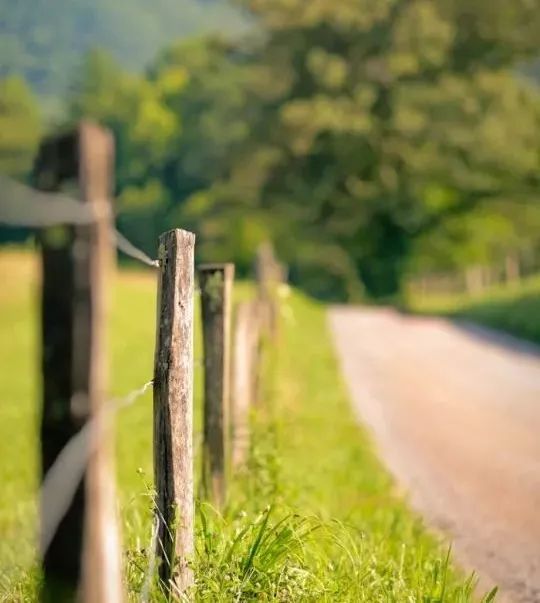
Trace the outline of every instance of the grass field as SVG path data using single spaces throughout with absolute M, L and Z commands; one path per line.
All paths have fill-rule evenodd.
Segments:
M 540 277 L 536 276 L 522 281 L 513 285 L 496 287 L 487 291 L 482 295 L 477 297 L 463 296 L 429 296 L 422 299 L 412 297 L 409 301 L 409 305 L 414 311 L 443 314 L 450 317 L 466 319 L 491 327 L 540 344 Z
M 196 573 L 196 599 L 200 601 L 295 601 L 432 603 L 472 601 L 473 578 L 466 579 L 454 570 L 445 545 L 426 532 L 420 520 L 408 510 L 406 502 L 375 456 L 369 439 L 353 418 L 328 335 L 324 307 L 294 292 L 284 308 L 280 348 L 266 353 L 263 395 L 253 416 L 253 439 L 248 467 L 232 477 L 229 501 L 222 517 L 204 504 L 198 504 Z M 39 579 L 35 559 L 38 398 L 36 332 L 36 269 L 31 254 L 0 253 L 0 369 L 0 457 L 1 502 L 0 507 L 0 599 L 6 601 L 35 600 Z M 152 427 L 151 394 L 147 394 L 118 415 L 117 465 L 125 555 L 125 564 L 130 600 L 139 600 L 145 587 L 151 526 L 151 437 Z M 124 395 L 151 378 L 154 339 L 155 283 L 151 273 L 121 272 L 117 278 L 111 322 L 111 395 Z M 200 416 L 200 368 L 196 369 L 196 410 Z M 154 585 L 152 600 L 161 600 L 160 589 Z M 195 358 L 201 356 L 197 340 Z

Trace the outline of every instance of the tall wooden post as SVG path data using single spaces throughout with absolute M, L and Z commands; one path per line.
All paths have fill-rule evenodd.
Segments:
M 116 514 L 116 492 L 114 472 L 114 452 L 112 428 L 112 415 L 106 412 L 107 380 L 106 325 L 110 282 L 107 278 L 114 255 L 112 234 L 113 218 L 110 202 L 112 190 L 113 142 L 111 134 L 95 125 L 85 123 L 79 129 L 79 175 L 81 196 L 84 202 L 93 204 L 97 220 L 94 224 L 80 228 L 81 232 L 74 251 L 75 258 L 83 265 L 75 274 L 76 291 L 80 293 L 81 317 L 75 323 L 75 340 L 88 339 L 88 348 L 75 346 L 74 367 L 74 383 L 76 392 L 88 390 L 88 407 L 95 424 L 89 438 L 90 452 L 85 489 L 88 504 L 85 519 L 83 562 L 83 603 L 110 603 L 123 601 L 120 540 Z
M 230 335 L 232 286 L 234 275 L 234 264 L 209 264 L 200 266 L 198 270 L 201 294 L 204 352 L 204 428 L 203 451 L 203 486 L 207 497 L 219 508 L 224 504 L 226 493 L 226 479 L 229 427 Z
M 83 203 L 91 205 L 95 220 L 85 225 L 53 227 L 40 234 L 42 253 L 42 345 L 43 407 L 41 425 L 41 450 L 43 476 L 49 470 L 66 444 L 92 418 L 94 423 L 89 438 L 82 441 L 89 459 L 85 474 L 43 558 L 44 580 L 42 598 L 48 601 L 73 600 L 78 590 L 83 601 L 90 603 L 114 603 L 122 599 L 121 565 L 115 510 L 116 500 L 112 467 L 112 450 L 104 404 L 106 392 L 106 371 L 107 359 L 105 342 L 107 282 L 112 257 L 111 244 L 112 212 L 110 206 L 113 154 L 112 139 L 108 132 L 90 123 L 82 122 L 74 132 L 45 141 L 41 146 L 34 170 L 35 185 L 42 190 L 53 191 L 69 180 L 75 181 Z M 51 501 L 44 498 L 41 502 L 42 519 L 49 517 Z
M 174 582 L 175 590 L 185 594 L 193 584 L 193 574 L 190 564 L 194 550 L 194 500 L 193 477 L 193 357 L 194 257 L 195 236 L 187 231 L 176 229 L 163 234 L 159 239 L 159 252 L 160 270 L 158 296 L 158 325 L 155 358 L 154 389 L 154 476 L 157 495 L 158 531 L 157 554 L 160 561 L 159 576 L 169 590 Z

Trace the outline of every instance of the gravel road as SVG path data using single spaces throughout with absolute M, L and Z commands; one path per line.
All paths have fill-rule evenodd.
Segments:
M 368 425 L 387 465 L 408 492 L 413 506 L 424 515 L 428 524 L 442 531 L 453 544 L 454 553 L 463 567 L 478 571 L 481 590 L 498 583 L 501 590 L 500 602 L 540 603 L 540 348 L 470 325 L 452 323 L 441 319 L 410 317 L 392 310 L 344 307 L 330 309 L 329 320 L 341 365 L 359 418 Z

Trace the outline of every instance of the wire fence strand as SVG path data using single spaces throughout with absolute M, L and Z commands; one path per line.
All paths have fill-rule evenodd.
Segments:
M 4 176 L 0 176 L 0 222 L 9 226 L 22 227 L 48 227 L 61 224 L 88 224 L 96 220 L 95 209 L 93 205 L 80 203 L 68 195 L 56 192 L 52 193 L 39 191 Z
M 126 255 L 147 265 L 154 268 L 159 267 L 159 260 L 152 260 L 148 255 L 138 248 L 133 245 L 128 239 L 117 230 L 114 231 L 116 245 L 117 249 Z
M 40 557 L 43 558 L 50 545 L 55 534 L 72 501 L 92 452 L 91 447 L 91 439 L 92 431 L 96 428 L 98 417 L 96 416 L 89 420 L 66 444 L 46 474 L 40 492 L 40 496 L 42 511 L 42 518 L 39 548 Z M 102 410 L 106 413 L 115 413 L 119 410 L 134 403 L 140 397 L 153 385 L 153 381 L 149 381 L 141 387 L 134 390 L 124 397 L 111 400 Z
M 61 225 L 79 225 L 90 224 L 100 217 L 96 205 L 82 203 L 63 193 L 50 193 L 42 192 L 0 175 L 0 223 L 15 227 L 44 228 Z M 153 268 L 159 267 L 159 262 L 150 258 L 147 254 L 132 243 L 123 235 L 118 230 L 114 229 L 111 236 L 117 249 L 125 255 Z

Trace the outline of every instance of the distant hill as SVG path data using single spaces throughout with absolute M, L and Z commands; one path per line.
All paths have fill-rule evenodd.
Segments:
M 234 5 L 234 0 L 0 0 L 0 79 L 11 74 L 23 75 L 35 91 L 40 94 L 42 105 L 61 98 L 66 91 L 83 54 L 92 48 L 103 48 L 109 52 L 126 68 L 137 70 L 143 67 L 174 39 L 209 31 L 234 32 L 245 26 L 246 19 Z M 525 71 L 535 79 L 540 81 L 540 62 L 532 62 Z
M 13 73 L 23 75 L 41 96 L 59 97 L 66 90 L 82 55 L 90 49 L 97 47 L 106 49 L 127 68 L 140 69 L 173 39 L 207 31 L 234 31 L 242 27 L 243 17 L 227 0 L 0 0 L 0 78 Z

